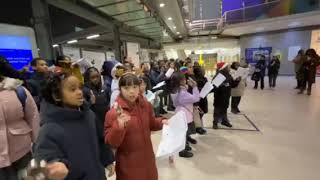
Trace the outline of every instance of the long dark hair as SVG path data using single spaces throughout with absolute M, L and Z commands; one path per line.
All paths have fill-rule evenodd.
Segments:
M 177 93 L 180 89 L 180 84 L 183 79 L 186 79 L 185 75 L 180 72 L 177 72 L 173 73 L 173 74 L 170 80 L 168 87 L 168 91 L 172 94 L 173 94 Z
M 319 58 L 319 57 L 316 52 L 315 49 L 308 49 L 305 54 L 308 56 L 312 58 Z

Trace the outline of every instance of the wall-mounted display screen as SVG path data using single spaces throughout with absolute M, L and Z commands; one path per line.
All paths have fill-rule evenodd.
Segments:
M 1 56 L 5 57 L 14 68 L 18 70 L 29 64 L 32 60 L 33 58 L 32 49 L 32 45 L 30 37 L 26 36 L 6 35 L 0 35 L 0 56 Z

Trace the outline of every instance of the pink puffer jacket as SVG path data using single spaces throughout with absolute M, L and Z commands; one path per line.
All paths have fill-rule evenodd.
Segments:
M 36 139 L 39 128 L 39 114 L 35 103 L 32 97 L 29 92 L 25 89 L 27 96 L 24 112 L 22 105 L 17 96 L 15 89 L 21 85 L 21 81 L 14 79 L 6 78 L 0 82 L 0 148 L 0 168 L 7 167 L 11 165 L 14 162 L 18 160 L 31 151 L 31 145 Z

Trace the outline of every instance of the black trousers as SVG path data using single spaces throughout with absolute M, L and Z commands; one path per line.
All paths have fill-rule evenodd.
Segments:
M 300 90 L 303 91 L 304 91 L 306 88 L 308 92 L 311 92 L 312 90 L 312 85 L 313 83 L 309 81 L 303 80 L 301 83 Z
M 236 96 L 238 97 L 232 97 L 231 100 L 231 109 L 234 110 L 239 110 L 238 106 L 239 106 L 241 100 L 241 96 Z
M 269 87 L 276 87 L 276 84 L 277 74 L 269 74 Z
M 264 77 L 261 77 L 260 80 L 260 83 L 261 89 L 264 89 Z M 255 81 L 255 86 L 254 87 L 255 89 L 258 88 L 258 83 L 259 81 Z
M 25 167 L 26 169 L 28 164 L 32 158 L 32 157 L 31 153 L 29 153 L 23 157 L 15 162 L 10 166 L 2 168 L 0 168 L 0 180 L 19 180 L 18 175 L 18 171 L 24 169 Z
M 214 119 L 213 123 L 215 124 L 219 124 L 217 123 L 225 121 L 229 122 L 227 115 L 227 108 L 225 108 L 215 107 L 214 110 Z

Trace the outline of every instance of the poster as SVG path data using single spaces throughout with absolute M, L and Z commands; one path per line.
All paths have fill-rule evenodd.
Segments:
M 256 62 L 259 60 L 259 55 L 264 55 L 266 57 L 266 61 L 269 61 L 270 59 L 270 58 L 272 51 L 272 47 L 262 47 L 258 48 L 246 48 L 245 51 L 245 56 L 247 63 L 252 64 L 258 63 Z
M 288 49 L 288 61 L 291 61 L 297 56 L 298 52 L 301 48 L 301 46 L 290 46 Z

